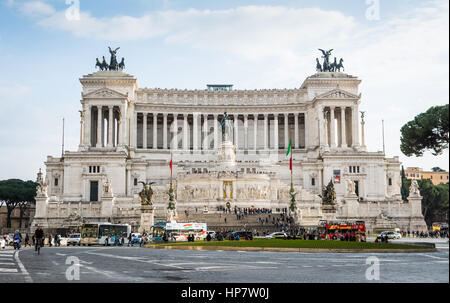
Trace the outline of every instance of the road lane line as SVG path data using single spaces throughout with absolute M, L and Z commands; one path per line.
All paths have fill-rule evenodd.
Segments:
M 426 254 L 421 254 L 419 255 L 430 257 L 431 258 L 448 260 L 448 258 L 444 258 L 430 255 Z
M 14 254 L 14 257 L 21 271 L 25 276 L 25 281 L 29 283 L 33 283 L 33 280 L 27 271 L 22 263 L 19 258 L 19 251 L 16 251 L 18 252 Z
M 0 268 L 0 273 L 16 273 L 19 271 L 15 268 Z

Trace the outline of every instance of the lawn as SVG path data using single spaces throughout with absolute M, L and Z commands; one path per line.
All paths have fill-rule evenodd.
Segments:
M 158 246 L 194 246 L 239 247 L 259 247 L 266 248 L 264 247 L 277 248 L 304 248 L 327 249 L 362 249 L 360 250 L 368 249 L 429 249 L 429 247 L 390 243 L 386 244 L 371 243 L 365 242 L 349 242 L 343 241 L 321 240 L 295 240 L 273 239 L 255 239 L 251 241 L 242 240 L 238 241 L 231 241 L 225 240 L 220 242 L 218 241 L 205 242 L 207 241 L 187 242 L 167 243 L 155 244 Z

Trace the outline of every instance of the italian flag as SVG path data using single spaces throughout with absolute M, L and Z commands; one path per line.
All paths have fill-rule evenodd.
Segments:
M 287 158 L 290 154 L 290 171 L 292 171 L 292 140 L 290 140 L 289 143 L 289 145 L 287 151 L 286 156 Z
M 169 165 L 170 169 L 171 173 L 172 171 L 172 161 L 173 163 L 172 159 L 172 155 L 171 153 L 171 157 Z

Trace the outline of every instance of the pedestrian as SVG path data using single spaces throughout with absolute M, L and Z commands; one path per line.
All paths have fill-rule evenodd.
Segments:
M 6 247 L 6 241 L 4 237 L 2 236 L 0 239 L 0 247 L 3 251 Z
M 52 234 L 49 234 L 49 240 L 48 241 L 49 247 L 52 247 Z
M 130 235 L 128 237 L 128 247 L 131 246 L 133 246 L 132 239 L 132 233 L 130 233 Z
M 57 246 L 60 247 L 61 237 L 61 235 L 59 234 L 57 234 Z
M 30 246 L 29 240 L 29 236 L 28 233 L 26 233 L 24 246 L 27 247 L 27 245 Z

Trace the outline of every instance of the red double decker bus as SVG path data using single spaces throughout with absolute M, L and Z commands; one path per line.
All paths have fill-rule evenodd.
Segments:
M 364 221 L 355 220 L 337 221 L 327 221 L 323 220 L 319 222 L 319 230 L 322 236 L 322 239 L 339 240 L 357 241 L 366 242 L 366 230 Z

